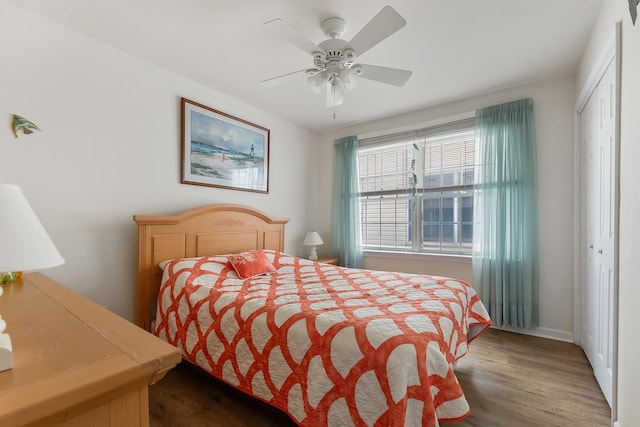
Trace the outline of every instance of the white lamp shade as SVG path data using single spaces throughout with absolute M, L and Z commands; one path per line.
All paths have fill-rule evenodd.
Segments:
M 321 245 L 324 243 L 318 233 L 314 231 L 307 233 L 303 242 L 303 245 L 308 246 L 316 246 Z
M 64 259 L 60 254 L 18 186 L 7 184 L 0 184 L 0 234 L 2 241 L 0 248 L 0 272 L 30 271 L 54 267 L 64 263 Z

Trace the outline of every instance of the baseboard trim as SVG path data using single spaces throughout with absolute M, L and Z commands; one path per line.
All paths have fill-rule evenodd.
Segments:
M 613 427 L 622 427 L 622 425 L 617 421 L 616 420 L 613 424 Z
M 526 330 L 526 329 L 515 328 L 511 327 L 494 327 L 493 328 L 517 333 L 560 341 L 574 343 L 573 333 L 571 332 L 564 331 L 547 328 L 540 327 Z

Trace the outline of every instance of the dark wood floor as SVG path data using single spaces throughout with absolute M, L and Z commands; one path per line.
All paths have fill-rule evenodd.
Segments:
M 605 427 L 610 425 L 610 409 L 598 387 L 587 360 L 580 348 L 571 344 L 491 329 L 487 331 L 472 344 L 469 353 L 457 364 L 456 373 L 471 407 L 471 415 L 462 421 L 441 423 L 441 427 L 590 427 Z M 208 426 L 217 427 L 291 427 L 296 426 L 285 414 L 245 395 L 206 375 L 186 363 L 182 363 L 168 374 L 162 381 L 150 387 L 150 415 L 152 427 Z

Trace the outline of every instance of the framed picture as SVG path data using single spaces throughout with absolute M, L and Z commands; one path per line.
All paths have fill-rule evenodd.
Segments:
M 195 102 L 182 98 L 181 103 L 182 118 L 181 153 L 181 161 L 182 183 L 264 193 L 268 193 L 269 161 L 270 130 Z

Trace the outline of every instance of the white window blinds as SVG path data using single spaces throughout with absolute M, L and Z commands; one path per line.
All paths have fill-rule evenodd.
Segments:
M 421 129 L 360 140 L 359 159 L 360 201 L 363 247 L 370 249 L 427 252 L 470 253 L 473 227 L 472 221 L 473 203 L 472 190 L 476 157 L 474 128 L 475 117 Z

